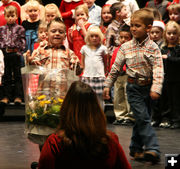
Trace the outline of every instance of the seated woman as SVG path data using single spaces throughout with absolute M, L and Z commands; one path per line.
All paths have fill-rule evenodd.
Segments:
M 90 86 L 79 81 L 75 81 L 77 82 L 73 82 L 65 98 L 61 108 L 60 115 L 60 122 L 56 133 L 50 135 L 46 141 L 43 147 L 40 155 L 39 164 L 39 169 L 55 169 L 62 168 L 95 169 L 132 169 L 118 140 L 118 136 L 114 133 L 106 130 L 106 119 L 104 113 L 101 108 L 96 95 Z

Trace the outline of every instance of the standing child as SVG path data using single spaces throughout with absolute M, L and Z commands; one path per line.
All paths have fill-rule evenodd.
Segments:
M 180 88 L 180 77 L 178 72 L 180 71 L 180 26 L 174 21 L 169 21 L 166 26 L 164 35 L 165 41 L 165 45 L 162 49 L 163 59 L 164 57 L 165 63 L 165 80 L 167 83 L 166 93 L 167 91 L 168 93 L 168 97 L 170 109 L 170 111 L 168 114 L 168 119 L 170 123 L 169 123 L 168 127 L 172 128 L 172 129 L 176 128 L 180 128 L 180 106 L 179 102 Z
M 87 6 L 83 4 L 84 5 L 79 5 L 79 6 L 75 8 L 75 24 L 70 28 L 68 32 L 69 32 L 69 39 L 72 44 L 73 48 L 73 50 L 80 60 L 81 57 L 81 55 L 80 51 L 82 46 L 85 45 L 84 36 L 85 38 L 87 30 L 91 24 L 87 21 L 89 16 L 88 14 L 88 10 Z
M 81 60 L 81 67 L 83 68 L 84 72 L 82 77 L 82 81 L 89 84 L 94 90 L 98 96 L 99 99 L 102 107 L 103 109 L 103 100 L 102 95 L 104 84 L 105 79 L 106 61 L 105 61 L 107 53 L 107 48 L 103 45 L 102 44 L 104 37 L 99 27 L 94 26 L 89 29 L 85 38 L 85 41 L 87 45 L 84 45 L 81 49 L 81 55 L 82 53 Z
M 88 22 L 94 25 L 99 26 L 100 26 L 101 20 L 101 7 L 95 4 L 95 1 L 97 0 L 83 0 L 85 4 L 87 4 L 89 11 L 89 15 Z
M 130 115 L 130 111 L 127 99 L 126 91 L 127 77 L 126 70 L 126 66 L 124 66 L 123 69 L 124 71 L 118 76 L 116 81 L 114 85 L 114 111 L 116 119 L 113 123 L 114 125 L 125 124 L 123 125 L 128 125 L 133 124 L 135 120 L 134 119 L 132 115 Z M 120 31 L 119 36 L 120 46 L 116 48 L 115 49 L 113 53 L 110 65 L 110 70 L 114 63 L 118 52 L 121 45 L 128 41 L 132 39 L 132 34 L 131 36 L 130 28 L 128 25 L 124 25 Z
M 13 6 L 8 6 L 4 9 L 4 13 L 7 24 L 1 27 L 0 28 L 0 33 L 1 31 L 0 38 L 0 48 L 3 49 L 5 66 L 4 81 L 4 98 L 0 101 L 5 104 L 9 103 L 10 99 L 12 98 L 11 94 L 12 80 L 14 79 L 15 88 L 14 89 L 14 103 L 19 104 L 22 102 L 22 86 L 21 79 L 20 62 L 21 64 L 20 56 L 23 52 L 25 48 L 25 32 L 24 28 L 16 23 L 17 17 L 17 8 Z
M 180 4 L 172 4 L 166 9 L 168 9 L 169 15 L 170 20 L 176 21 L 180 26 Z
M 148 36 L 152 26 L 153 22 L 153 14 L 144 9 L 139 10 L 134 12 L 131 18 L 130 30 L 133 36 L 132 40 L 122 45 L 119 50 L 115 61 L 107 78 L 105 83 L 104 94 L 105 98 L 109 99 L 109 91 L 117 77 L 119 73 L 123 71 L 124 64 L 126 64 L 126 72 L 128 76 L 128 82 L 126 87 L 127 93 L 128 101 L 133 112 L 135 118 L 135 122 L 131 139 L 130 148 L 130 156 L 134 157 L 135 160 L 144 160 L 156 163 L 160 161 L 160 155 L 159 146 L 155 132 L 151 125 L 150 104 L 150 99 L 158 99 L 161 93 L 163 78 L 163 66 L 162 57 L 159 49 L 157 45 Z
M 38 1 L 32 0 L 30 1 L 29 1 L 25 4 L 26 6 L 26 12 L 28 15 L 28 19 L 23 21 L 22 24 L 22 25 L 25 29 L 26 41 L 26 51 L 29 50 L 30 50 L 31 54 L 34 49 L 34 43 L 37 42 L 38 37 L 37 32 L 40 21 L 40 5 Z

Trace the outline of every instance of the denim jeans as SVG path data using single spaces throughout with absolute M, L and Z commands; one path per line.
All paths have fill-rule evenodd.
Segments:
M 150 89 L 151 85 L 143 86 L 141 86 L 134 84 L 127 83 L 127 93 L 128 101 L 134 114 L 135 118 L 135 124 L 133 128 L 132 136 L 130 146 L 130 151 L 135 152 L 142 152 L 143 150 L 147 151 L 151 151 L 155 152 L 159 155 L 160 154 L 159 149 L 159 147 L 156 135 L 154 130 L 151 125 L 151 107 L 150 101 L 151 103 L 150 93 Z

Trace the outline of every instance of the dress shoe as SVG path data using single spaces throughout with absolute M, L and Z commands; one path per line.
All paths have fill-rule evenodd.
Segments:
M 149 151 L 147 151 L 144 153 L 144 157 L 145 161 L 150 162 L 153 164 L 158 164 L 156 163 L 160 162 L 160 157 L 157 153 Z
M 133 157 L 134 160 L 139 161 L 144 161 L 144 152 L 131 152 L 128 154 L 132 157 Z
M 32 162 L 31 165 L 31 169 L 37 169 L 38 165 L 38 162 Z
M 111 124 L 116 125 L 121 125 L 121 123 L 125 120 L 123 119 L 117 120 L 117 119 Z
M 7 98 L 2 98 L 4 99 L 0 100 L 0 103 L 5 105 L 9 104 L 9 99 Z
M 14 102 L 16 106 L 17 105 L 21 105 L 22 102 L 21 98 L 15 98 Z

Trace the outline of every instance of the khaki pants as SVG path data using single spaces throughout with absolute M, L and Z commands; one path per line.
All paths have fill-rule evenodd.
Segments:
M 118 77 L 115 83 L 114 84 L 114 112 L 117 120 L 125 119 L 123 120 L 128 119 L 133 120 L 133 115 L 131 111 L 130 113 L 130 108 L 129 104 L 127 100 L 126 88 L 127 78 L 129 76 L 125 75 L 121 75 L 123 76 L 118 76 Z

